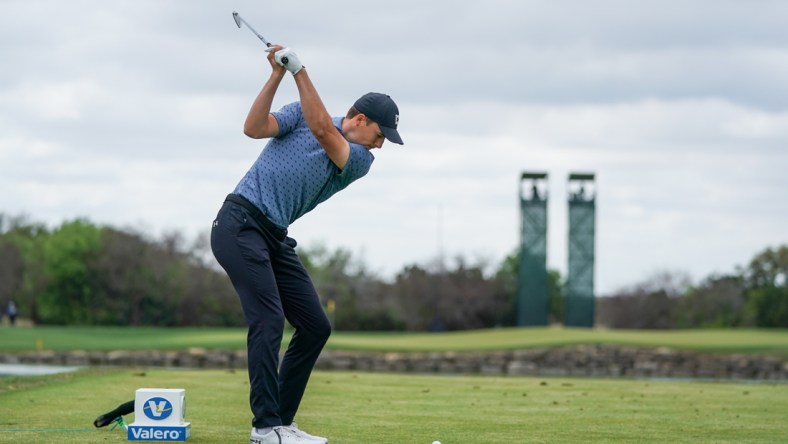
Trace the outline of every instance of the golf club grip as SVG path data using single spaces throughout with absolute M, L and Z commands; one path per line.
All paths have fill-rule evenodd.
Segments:
M 284 56 L 286 57 L 282 57 L 281 62 L 285 65 L 287 64 L 289 60 L 288 57 Z M 269 47 L 272 46 L 270 43 L 267 44 Z
M 281 61 L 283 65 L 286 65 L 289 61 L 288 57 L 284 56 L 286 57 L 282 57 Z M 273 46 L 269 43 L 267 43 L 267 46 L 269 47 Z

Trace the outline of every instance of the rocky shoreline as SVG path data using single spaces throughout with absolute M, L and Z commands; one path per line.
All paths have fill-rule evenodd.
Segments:
M 324 350 L 315 368 L 323 370 L 334 370 L 455 374 L 478 374 L 496 376 L 563 376 L 586 377 L 679 378 L 766 380 L 788 380 L 788 361 L 773 356 L 734 354 L 711 354 L 665 348 L 642 348 L 601 345 L 589 345 L 554 348 L 485 352 L 368 352 L 333 350 Z M 0 354 L 0 364 L 36 364 L 78 366 L 111 366 L 246 369 L 246 350 L 212 350 L 192 348 L 179 351 L 78 351 L 62 352 L 48 351 Z

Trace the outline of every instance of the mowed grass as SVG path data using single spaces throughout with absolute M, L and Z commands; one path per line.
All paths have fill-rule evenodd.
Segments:
M 503 328 L 496 329 L 438 333 L 364 333 L 334 332 L 326 347 L 330 349 L 381 351 L 482 351 L 584 344 L 609 344 L 642 347 L 655 347 L 659 346 L 708 352 L 731 353 L 764 353 L 788 358 L 788 329 L 741 329 L 648 331 L 557 328 Z M 209 348 L 244 349 L 246 345 L 246 330 L 240 328 L 63 327 L 34 327 L 30 328 L 0 328 L 0 352 L 16 352 L 31 351 L 40 346 L 47 350 L 62 351 L 79 349 L 84 350 L 135 350 L 150 349 L 171 350 L 195 347 Z
M 465 443 L 767 443 L 788 442 L 788 384 L 759 384 L 560 378 L 456 376 L 315 371 L 296 420 L 303 429 L 329 437 L 332 444 L 429 444 L 438 439 L 444 444 Z M 186 420 L 192 423 L 191 443 L 238 443 L 249 442 L 248 380 L 244 371 L 135 369 L 90 369 L 73 373 L 45 377 L 0 379 L 0 443 L 99 443 L 128 442 L 124 431 L 92 428 L 94 417 L 132 398 L 137 387 L 186 388 L 187 398 Z

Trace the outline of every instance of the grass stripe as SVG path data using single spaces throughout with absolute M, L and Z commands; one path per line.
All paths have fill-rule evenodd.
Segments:
M 368 333 L 334 332 L 326 347 L 330 349 L 381 351 L 484 351 L 586 344 L 609 344 L 639 347 L 665 347 L 719 353 L 767 353 L 788 358 L 788 329 L 685 330 L 653 331 L 553 328 L 503 328 L 496 329 L 438 333 Z M 33 351 L 38 347 L 55 351 L 82 350 L 142 350 L 146 349 L 179 350 L 194 347 L 213 349 L 246 349 L 246 330 L 238 328 L 173 328 L 85 327 L 36 327 L 32 328 L 0 328 L 0 352 L 18 352 Z

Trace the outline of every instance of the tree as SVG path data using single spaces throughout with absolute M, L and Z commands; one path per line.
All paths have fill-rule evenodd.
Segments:
M 516 251 L 504 259 L 495 274 L 493 279 L 495 286 L 495 298 L 504 302 L 498 315 L 497 325 L 504 326 L 512 326 L 516 325 L 517 290 L 519 265 L 518 261 L 519 255 Z
M 467 263 L 462 257 L 458 256 L 454 261 L 454 266 L 445 271 L 439 270 L 437 286 L 439 290 L 437 294 L 436 309 L 432 323 L 432 327 L 440 326 L 448 330 L 460 330 L 492 327 L 498 323 L 500 310 L 506 303 L 505 298 L 497 299 L 494 282 L 484 276 L 485 262 L 480 260 L 472 264 Z
M 384 297 L 385 285 L 366 268 L 363 262 L 354 259 L 350 251 L 341 248 L 330 252 L 324 245 L 317 245 L 311 248 L 300 248 L 298 252 L 312 279 L 319 296 L 335 329 L 348 331 L 361 330 L 400 330 L 404 328 L 396 309 L 396 301 Z
M 747 294 L 748 300 L 748 308 L 754 314 L 756 327 L 773 327 L 784 328 L 788 327 L 788 291 L 785 287 L 769 286 L 762 287 L 749 290 Z
M 49 233 L 42 225 L 30 224 L 23 218 L 11 218 L 0 216 L 0 303 L 12 298 L 17 302 L 20 315 L 44 324 L 129 325 L 243 325 L 244 321 L 237 298 L 227 276 L 205 257 L 206 241 L 200 238 L 188 247 L 179 233 L 169 233 L 158 242 L 141 234 L 107 227 L 98 227 L 83 219 L 67 222 Z
M 433 330 L 444 328 L 433 321 L 437 318 L 438 290 L 440 283 L 437 277 L 418 265 L 409 265 L 399 272 L 390 288 L 390 296 L 386 297 L 398 301 L 399 311 L 407 330 L 425 331 L 430 329 L 432 323 Z
M 85 220 L 78 219 L 74 221 L 65 223 L 46 237 L 43 246 L 44 272 L 47 282 L 46 286 L 39 299 L 39 317 L 43 323 L 62 324 L 69 323 L 88 324 L 93 323 L 93 313 L 91 309 L 97 302 L 94 284 L 94 276 L 88 264 L 100 248 L 100 229 Z
M 7 302 L 15 299 L 22 286 L 25 267 L 24 259 L 18 246 L 12 241 L 5 237 L 0 237 L 0 261 L 3 265 L 0 269 L 0 309 L 6 307 Z M 15 301 L 18 305 L 21 301 Z
M 390 295 L 385 298 L 397 300 L 401 317 L 408 330 L 417 331 L 457 330 L 492 327 L 500 325 L 506 313 L 510 295 L 505 290 L 505 273 L 497 273 L 498 280 L 485 277 L 486 264 L 482 259 L 471 265 L 461 257 L 456 257 L 452 265 L 445 267 L 439 262 L 435 262 L 431 269 L 416 265 L 409 265 L 398 274 L 388 290 Z
M 207 325 L 222 326 L 244 325 L 243 316 L 233 288 L 224 272 L 211 267 L 203 258 L 204 240 L 197 240 L 192 247 L 187 247 L 183 238 L 177 233 L 168 233 L 158 242 L 148 239 L 142 234 L 105 227 L 102 231 L 102 247 L 90 264 L 96 275 L 95 283 L 102 304 L 95 306 L 94 323 L 103 324 L 177 326 Z
M 767 248 L 755 256 L 750 262 L 746 269 L 741 271 L 745 279 L 746 284 L 748 288 L 759 288 L 772 286 L 777 287 L 786 287 L 788 278 L 788 245 L 783 245 L 774 249 Z
M 742 272 L 746 287 L 747 310 L 749 315 L 753 317 L 756 325 L 760 327 L 788 327 L 788 246 L 784 245 L 773 249 L 768 248 L 756 255 L 750 262 L 747 268 Z
M 621 289 L 611 296 L 597 299 L 597 324 L 613 328 L 648 329 L 666 329 L 675 327 L 674 316 L 679 299 L 687 292 L 691 282 L 687 273 L 671 271 L 662 271 L 631 287 Z
M 9 217 L 0 213 L 0 236 L 3 247 L 3 256 L 0 260 L 0 268 L 7 299 L 15 299 L 20 317 L 30 318 L 34 322 L 39 322 L 38 309 L 38 295 L 42 293 L 46 286 L 46 278 L 43 271 L 44 263 L 43 245 L 49 233 L 44 225 L 32 223 L 24 216 Z
M 512 254 L 508 255 L 500 265 L 494 276 L 495 290 L 499 298 L 505 301 L 502 311 L 499 315 L 498 325 L 512 326 L 516 324 L 517 288 L 519 264 L 519 253 L 516 249 Z M 549 317 L 553 323 L 563 322 L 565 310 L 564 282 L 559 271 L 554 269 L 547 269 L 547 283 L 549 310 Z
M 717 276 L 713 275 L 704 280 L 696 287 L 690 289 L 685 296 L 678 301 L 675 318 L 676 326 L 681 328 L 704 327 L 739 327 L 747 325 L 745 313 L 745 290 L 742 276 L 730 275 Z
M 565 318 L 565 303 L 564 283 L 558 270 L 548 269 L 548 277 L 547 282 L 550 317 L 552 323 L 561 323 Z

